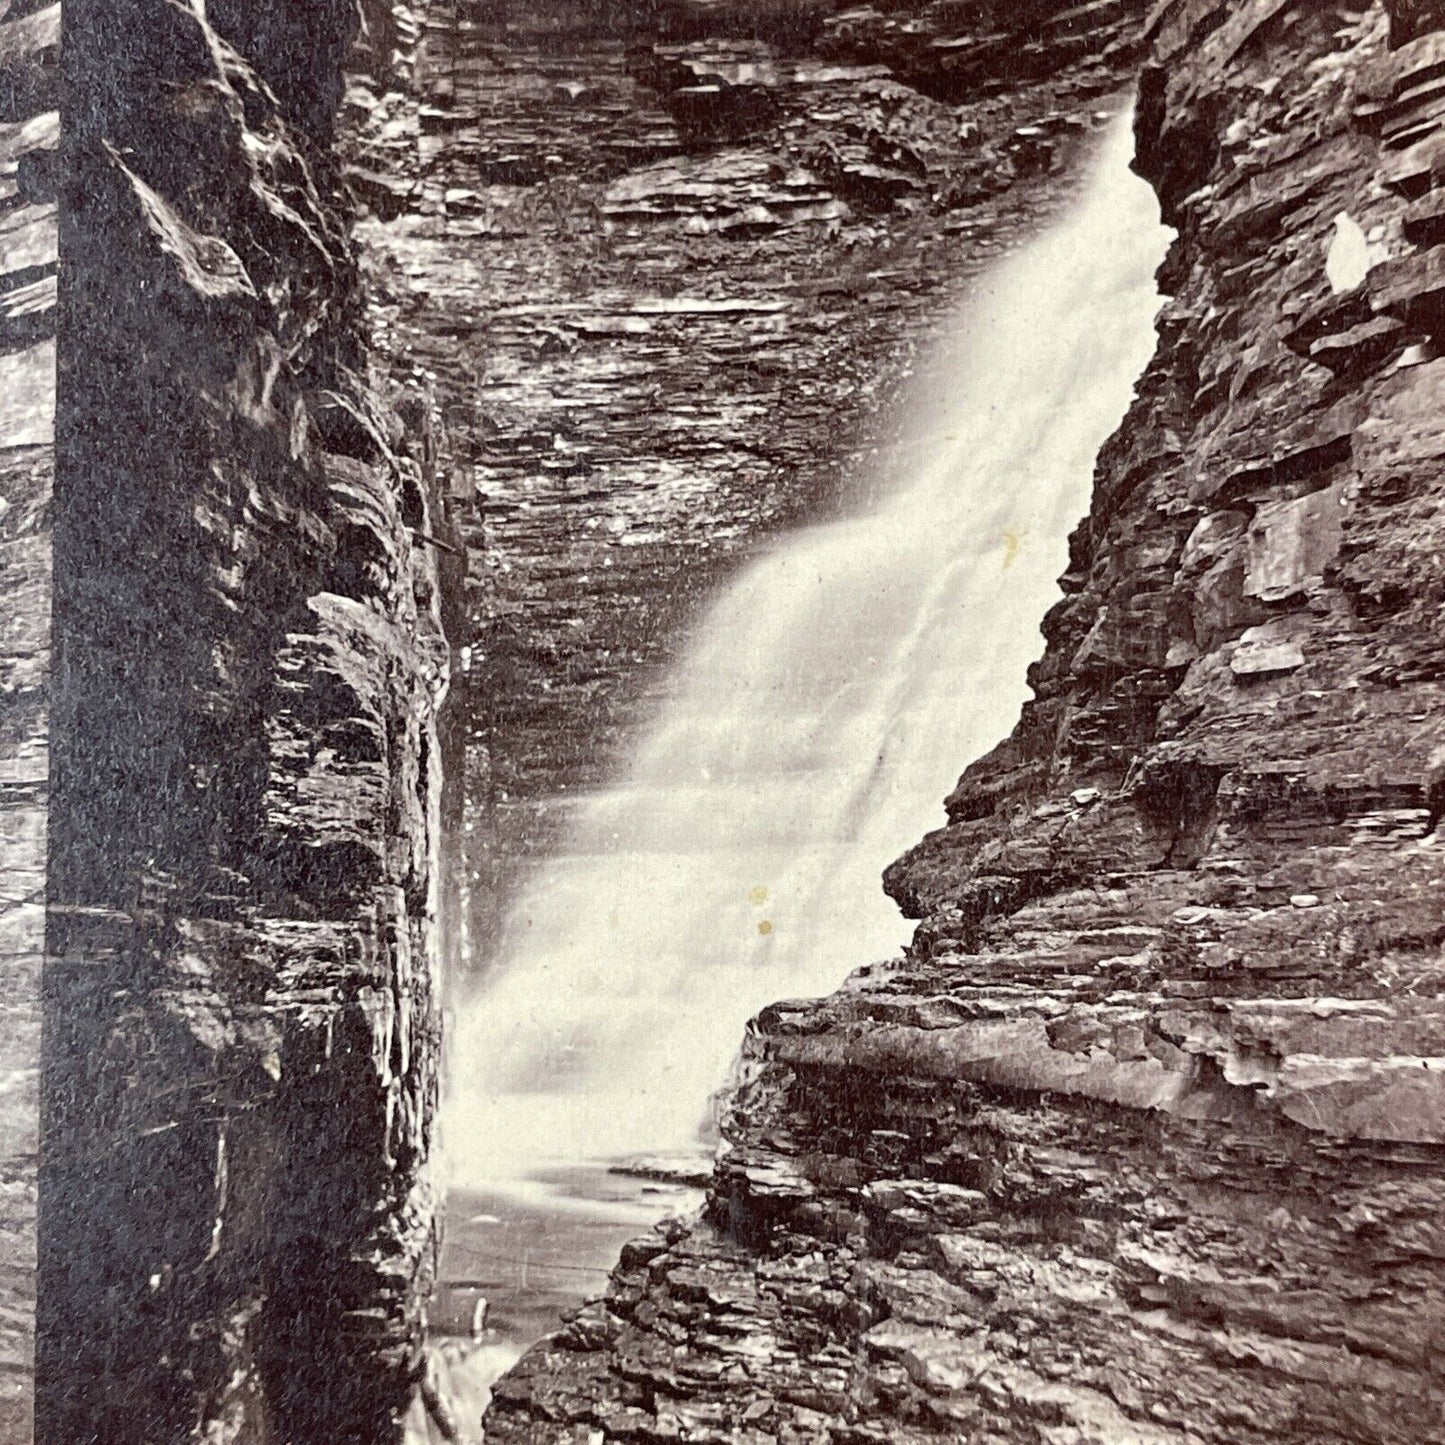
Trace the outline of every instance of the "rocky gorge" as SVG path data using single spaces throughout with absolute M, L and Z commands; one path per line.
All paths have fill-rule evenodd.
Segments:
M 1423 1442 L 1445 1435 L 1441 956 L 1445 737 L 1440 720 L 1445 7 L 1430 0 L 649 0 L 606 2 L 69 0 L 61 7 L 0 0 L 0 568 L 15 599 L 0 652 L 0 928 L 10 969 L 3 1104 L 0 1438 L 26 1439 L 34 1216 L 35 984 L 44 950 L 36 1434 L 41 1440 L 394 1441 L 420 1390 L 434 1435 L 476 1437 L 426 1372 L 427 1315 L 439 1262 L 434 1151 L 443 996 L 482 977 L 506 902 L 654 705 L 691 621 L 719 583 L 788 527 L 858 506 L 931 327 L 987 268 L 1066 209 L 1107 117 L 1134 103 L 1138 169 L 1177 234 L 1162 273 L 1157 352 L 1098 468 L 1016 730 L 962 774 L 943 825 L 888 869 L 885 887 L 917 927 L 902 957 L 863 964 L 836 994 L 770 1005 L 749 1026 L 703 1213 L 629 1243 L 609 1283 L 497 1383 L 484 1428 L 493 1442 L 976 1440 L 1041 1445 Z M 52 459 L 46 379 L 58 353 L 60 383 Z
M 1137 116 L 1138 161 L 1178 236 L 1164 270 L 1160 344 L 1124 428 L 1106 448 L 1015 733 L 967 771 L 948 802 L 949 822 L 888 870 L 887 888 L 919 925 L 905 957 L 860 969 L 837 995 L 767 1008 L 750 1029 L 705 1215 L 630 1245 L 607 1290 L 498 1383 L 485 1428 L 492 1441 L 963 1439 L 1032 1442 L 1428 1441 L 1445 1429 L 1437 1361 L 1441 1303 L 1441 811 L 1436 517 L 1441 483 L 1437 194 L 1444 11 L 1434 5 L 1163 2 L 1146 17 Z

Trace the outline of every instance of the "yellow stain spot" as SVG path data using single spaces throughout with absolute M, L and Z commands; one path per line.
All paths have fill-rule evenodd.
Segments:
M 764 919 L 758 923 L 757 927 L 759 935 L 766 936 L 771 935 L 775 927 L 770 920 Z
M 756 906 L 762 906 L 768 902 L 770 895 L 769 889 L 763 885 L 758 885 L 751 889 L 749 896 L 751 903 Z
M 1003 567 L 1006 571 L 1016 559 L 1022 546 L 1026 533 L 1016 528 L 1011 528 L 1005 531 L 1003 539 L 1005 555 L 1003 561 Z

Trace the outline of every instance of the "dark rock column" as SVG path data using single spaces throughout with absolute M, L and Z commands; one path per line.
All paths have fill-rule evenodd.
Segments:
M 43 1440 L 391 1440 L 418 1370 L 421 1316 L 433 1251 L 433 1201 L 426 1171 L 437 1074 L 436 931 L 440 772 L 434 720 L 447 681 L 430 489 L 422 452 L 373 394 L 347 227 L 334 202 L 333 122 L 357 15 L 349 2 L 257 5 L 78 0 L 66 10 L 63 125 L 70 189 L 63 219 L 55 569 L 56 698 L 45 1021 L 38 1428 Z

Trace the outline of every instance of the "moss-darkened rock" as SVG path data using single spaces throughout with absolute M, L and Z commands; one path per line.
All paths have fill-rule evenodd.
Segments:
M 364 314 L 341 193 L 334 121 L 358 15 L 351 4 L 255 5 L 78 1 L 65 7 L 63 127 L 66 177 L 55 528 L 55 697 L 52 737 L 38 1428 L 43 1440 L 389 1440 L 415 1381 L 433 1245 L 433 1199 L 426 1166 L 436 1091 L 439 768 L 436 716 L 448 674 L 436 543 L 447 535 L 423 412 L 404 427 L 367 372 Z

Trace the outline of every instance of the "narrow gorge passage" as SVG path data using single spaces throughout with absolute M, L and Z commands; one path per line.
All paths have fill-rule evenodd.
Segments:
M 499 1281 L 519 1256 L 514 1211 L 572 1228 L 588 1217 L 632 1230 L 667 1207 L 667 1196 L 595 1188 L 614 1160 L 698 1150 L 711 1098 L 725 1081 L 748 1019 L 771 1000 L 828 992 L 856 967 L 896 952 L 908 928 L 879 886 L 882 868 L 941 818 L 940 802 L 965 764 L 1007 733 L 1026 694 L 1025 671 L 1040 650 L 1038 627 L 1067 563 L 1067 534 L 1087 508 L 1095 453 L 1120 420 L 1154 344 L 1155 272 L 1168 242 L 1152 189 L 1129 172 L 1133 136 L 1127 114 L 1111 122 L 1087 187 L 1059 223 L 981 279 L 920 363 L 899 448 L 880 462 L 874 504 L 859 516 L 798 531 L 757 556 L 721 596 L 685 652 L 667 700 L 622 775 L 581 807 L 566 844 L 537 874 L 511 911 L 486 987 L 460 1007 L 452 1032 L 442 1140 L 453 1191 L 449 1274 Z M 601 1281 L 563 1250 L 535 1275 L 565 1295 L 544 1268 L 576 1272 L 575 1292 Z M 520 1345 L 546 1325 L 534 1319 L 529 1332 L 494 1299 L 494 1321 Z

